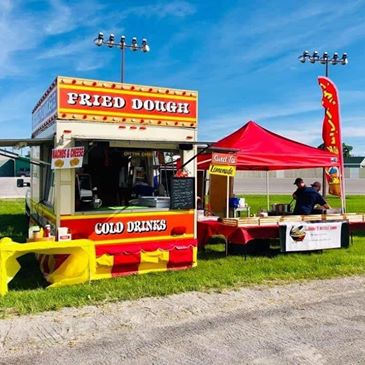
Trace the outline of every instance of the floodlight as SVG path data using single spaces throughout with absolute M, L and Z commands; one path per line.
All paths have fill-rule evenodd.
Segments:
M 120 48 L 123 49 L 125 48 L 126 44 L 125 39 L 127 38 L 124 36 L 125 35 L 121 36 L 120 41 Z
M 98 35 L 98 36 L 94 41 L 97 46 L 101 46 L 103 44 L 104 36 L 102 32 L 101 31 Z
M 347 53 L 343 53 L 341 60 L 341 64 L 344 65 L 346 65 L 348 62 Z
M 138 49 L 138 47 L 137 38 L 135 37 L 132 38 L 131 47 L 132 51 L 137 51 Z
M 109 38 L 107 44 L 108 42 L 108 47 L 111 48 L 114 46 L 115 37 L 114 34 L 110 34 Z
M 145 39 L 142 39 L 142 44 L 141 48 L 144 53 L 145 51 L 145 53 L 150 51 L 150 48 L 148 44 L 147 43 L 147 39 L 143 38 Z
M 336 51 L 333 55 L 332 60 L 331 58 L 331 62 L 334 66 L 335 65 L 338 63 L 338 54 Z

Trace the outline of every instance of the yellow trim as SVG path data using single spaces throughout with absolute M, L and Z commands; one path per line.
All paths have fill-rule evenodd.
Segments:
M 140 263 L 138 269 L 138 273 L 146 273 L 156 271 L 166 271 L 169 260 L 170 255 L 169 251 L 163 250 L 157 250 L 150 252 L 141 252 L 140 257 Z
M 193 267 L 197 266 L 197 260 L 198 262 L 197 255 L 198 251 L 197 247 L 193 247 Z
M 34 201 L 35 200 L 31 200 L 31 209 L 38 213 L 39 214 L 48 218 L 53 219 L 54 223 L 56 222 L 56 215 L 51 211 L 49 207 L 45 206 L 43 203 Z
M 187 214 L 192 215 L 194 214 L 194 210 L 187 210 L 189 211 L 178 212 L 174 211 L 160 212 L 139 212 L 123 213 L 119 213 L 113 214 L 109 213 L 90 215 L 81 215 L 63 216 L 61 215 L 60 219 L 63 220 L 78 220 L 82 219 L 99 218 L 103 218 L 126 217 L 137 217 L 150 216 L 173 215 L 183 215 Z
M 145 96 L 149 97 L 152 96 L 160 98 L 172 99 L 189 100 L 197 100 L 197 96 L 190 96 L 176 95 L 160 93 L 148 92 L 144 92 L 136 90 L 114 89 L 104 87 L 83 86 L 79 85 L 63 84 L 61 83 L 58 85 L 60 89 L 73 89 L 88 91 L 99 91 L 106 92 L 114 94 L 121 94 L 141 96 Z M 174 92 L 176 91 L 172 89 L 168 89 L 164 88 L 164 90 L 170 90 Z M 137 86 L 131 85 L 135 87 Z
M 144 114 L 124 113 L 120 112 L 102 111 L 83 109 L 62 108 L 58 108 L 59 113 L 82 114 L 94 115 L 115 116 L 120 116 L 133 118 L 154 119 L 158 120 L 165 119 L 169 120 L 186 121 L 195 122 L 197 118 L 185 117 L 175 117 L 167 115 L 158 115 Z
M 177 240 L 192 239 L 194 238 L 194 234 L 183 234 L 185 235 L 173 236 L 170 235 L 166 236 L 149 237 L 129 238 L 122 239 L 106 240 L 99 240 L 101 241 L 93 240 L 93 241 L 96 246 L 99 245 L 104 245 L 117 243 L 120 244 L 124 243 L 126 244 L 134 242 L 158 241 L 161 240 Z

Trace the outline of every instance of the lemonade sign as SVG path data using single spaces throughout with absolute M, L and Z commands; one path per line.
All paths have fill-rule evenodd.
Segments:
M 236 154 L 213 153 L 212 152 L 212 157 L 211 164 L 209 168 L 209 174 L 228 176 L 235 176 L 236 172 L 236 168 L 237 158 Z

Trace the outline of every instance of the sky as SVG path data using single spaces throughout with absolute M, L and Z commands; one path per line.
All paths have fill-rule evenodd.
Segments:
M 195 90 L 199 92 L 199 141 L 217 141 L 251 120 L 278 134 L 317 147 L 322 141 L 323 109 L 321 105 L 321 92 L 317 80 L 318 76 L 326 74 L 324 65 L 299 62 L 298 57 L 304 50 L 333 53 L 348 53 L 348 65 L 329 65 L 329 76 L 335 83 L 339 91 L 343 142 L 353 146 L 352 155 L 365 156 L 365 76 L 364 67 L 365 45 L 365 1 L 326 1 L 264 0 L 200 1 L 177 0 L 163 1 L 99 0 L 40 0 L 0 0 L 0 138 L 29 138 L 31 134 L 31 112 L 36 103 L 57 75 L 112 81 L 119 81 L 121 76 L 121 53 L 118 48 L 96 47 L 93 41 L 100 31 L 107 37 L 113 32 L 117 41 L 124 34 L 128 43 L 134 37 L 147 38 L 151 49 L 149 53 L 126 51 L 125 72 L 125 83 Z

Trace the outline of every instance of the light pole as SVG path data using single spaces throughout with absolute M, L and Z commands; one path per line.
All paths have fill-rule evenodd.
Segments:
M 298 58 L 301 63 L 308 61 L 313 64 L 317 62 L 321 63 L 321 64 L 325 65 L 325 76 L 328 77 L 329 73 L 329 64 L 334 65 L 340 64 L 345 66 L 348 62 L 347 53 L 343 53 L 341 59 L 336 51 L 330 59 L 328 52 L 324 52 L 320 57 L 318 51 L 314 51 L 311 55 L 308 51 L 304 51 Z M 325 169 L 323 169 L 323 178 L 322 183 L 323 189 L 322 187 L 323 196 L 326 197 L 326 178 Z
M 143 38 L 140 47 L 138 44 L 136 36 L 132 38 L 131 44 L 127 44 L 125 40 L 126 39 L 124 35 L 120 37 L 120 42 L 116 44 L 114 34 L 110 34 L 108 40 L 104 40 L 104 34 L 100 32 L 94 40 L 95 45 L 99 47 L 103 45 L 107 46 L 110 48 L 116 47 L 121 49 L 121 82 L 124 83 L 124 79 L 125 57 L 125 50 L 128 48 L 135 52 L 137 51 L 141 51 L 145 53 L 149 52 L 150 48 L 145 38 Z
M 314 64 L 314 63 L 318 62 L 325 65 L 325 76 L 328 77 L 329 65 L 330 64 L 334 65 L 338 64 L 345 65 L 348 63 L 347 53 L 343 53 L 341 59 L 336 51 L 333 55 L 331 59 L 326 51 L 324 52 L 322 56 L 319 56 L 319 53 L 315 50 L 311 56 L 308 51 L 304 51 L 303 54 L 298 57 L 299 61 L 303 63 L 307 61 Z

